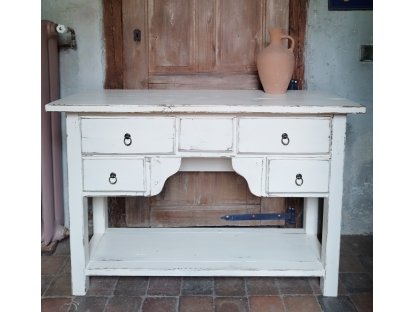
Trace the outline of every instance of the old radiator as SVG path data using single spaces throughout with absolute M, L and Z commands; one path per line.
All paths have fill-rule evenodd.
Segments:
M 42 251 L 49 251 L 54 250 L 56 243 L 67 235 L 67 231 L 64 225 L 63 190 L 62 171 L 62 149 L 61 134 L 60 113 L 55 113 L 45 112 L 44 105 L 51 101 L 58 99 L 60 95 L 58 48 L 58 38 L 55 23 L 48 21 L 42 21 L 41 24 L 41 125 L 41 190 L 42 194 L 41 207 L 42 224 L 41 243 Z

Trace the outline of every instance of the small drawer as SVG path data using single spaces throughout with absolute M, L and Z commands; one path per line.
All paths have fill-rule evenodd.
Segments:
M 83 184 L 84 191 L 136 191 L 138 192 L 146 190 L 144 161 L 144 157 L 140 159 L 84 159 L 83 164 L 84 169 Z
M 294 160 L 268 159 L 268 193 L 324 193 L 328 192 L 329 174 L 329 161 L 325 160 L 308 160 L 298 159 Z
M 180 121 L 179 146 L 179 151 L 194 152 L 202 151 L 209 152 L 233 152 L 234 133 L 233 118 L 181 118 Z
M 238 153 L 248 153 L 297 154 L 301 153 L 306 154 L 322 154 L 329 153 L 331 130 L 331 123 L 330 118 L 240 118 L 238 128 Z
M 165 154 L 170 154 L 174 152 L 175 140 L 175 118 L 165 117 L 151 118 L 153 117 L 128 117 L 124 118 L 83 118 L 81 122 L 82 142 L 82 153 L 94 153 L 109 154 L 113 153 L 126 154 L 150 154 L 154 153 Z

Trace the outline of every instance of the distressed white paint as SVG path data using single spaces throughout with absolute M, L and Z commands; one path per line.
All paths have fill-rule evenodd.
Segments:
M 244 177 L 248 184 L 251 193 L 257 196 L 265 196 L 265 174 L 264 165 L 266 159 L 262 158 L 236 157 L 232 159 L 232 166 L 235 171 L 243 177 Z
M 150 160 L 150 170 L 151 174 L 150 181 L 150 196 L 159 194 L 162 190 L 166 179 L 175 173 L 178 172 L 181 164 L 181 158 L 172 158 L 152 157 Z
M 323 160 L 298 160 L 268 159 L 268 178 L 267 189 L 268 193 L 323 193 L 328 192 L 329 161 Z M 296 177 L 299 173 L 303 177 L 297 181 Z
M 307 197 L 305 198 L 304 199 L 304 208 L 303 212 L 304 216 L 303 223 L 305 231 L 306 234 L 313 235 L 318 233 L 318 207 L 319 207 L 318 203 L 319 199 L 316 197 Z
M 346 126 L 346 115 L 336 115 L 333 119 L 333 136 L 337 140 L 333 140 L 331 150 L 332 159 L 330 173 L 329 197 L 324 199 L 324 204 L 322 238 L 322 260 L 325 270 L 325 275 L 321 279 L 321 286 L 324 296 L 337 296 L 338 292 L 338 274 L 340 246 L 341 222 L 343 183 L 344 149 Z
M 144 161 L 144 158 L 100 158 L 92 158 L 84 159 L 83 164 L 84 191 L 139 191 L 146 192 Z M 110 174 L 115 173 L 115 178 L 110 179 Z
M 238 147 L 240 153 L 271 154 L 277 153 L 280 154 L 290 154 L 329 153 L 329 147 L 331 130 L 330 125 L 330 118 L 310 118 L 305 117 L 291 118 L 286 117 L 274 118 L 261 118 L 239 118 Z M 287 134 L 287 139 L 282 138 L 282 134 Z
M 214 171 L 221 172 L 227 172 L 234 171 L 231 162 L 231 158 L 183 158 L 181 164 L 179 171 L 188 172 L 197 171 L 201 171 L 208 172 L 206 171 L 216 172 Z
M 236 229 L 198 228 L 174 229 L 119 229 L 111 228 L 103 235 L 97 244 L 95 251 L 88 264 L 86 274 L 91 275 L 149 275 L 180 276 L 184 274 L 192 276 L 243 276 L 247 275 L 258 276 L 322 276 L 324 272 L 320 259 L 320 252 L 316 245 L 317 237 L 303 234 L 291 234 L 285 233 L 279 229 L 256 229 L 252 228 Z
M 323 293 L 327 296 L 336 296 L 337 288 L 342 197 L 343 147 L 345 136 L 345 114 L 339 116 L 339 112 L 364 112 L 365 108 L 351 102 L 318 93 L 292 92 L 285 97 L 270 97 L 256 91 L 252 94 L 264 97 L 247 99 L 248 93 L 244 91 L 219 92 L 223 97 L 212 91 L 173 92 L 167 91 L 104 92 L 98 97 L 82 97 L 83 103 L 75 96 L 50 104 L 48 110 L 77 110 L 77 114 L 68 113 L 68 145 L 71 216 L 71 254 L 74 294 L 84 294 L 88 281 L 85 275 L 198 275 L 273 276 L 322 276 Z M 320 245 L 316 238 L 316 200 L 307 198 L 304 209 L 309 210 L 304 233 L 296 232 L 285 233 L 264 229 L 227 230 L 221 229 L 184 229 L 152 231 L 155 229 L 127 230 L 107 229 L 104 200 L 105 196 L 140 195 L 151 196 L 159 193 L 168 177 L 180 170 L 182 158 L 193 158 L 200 157 L 193 167 L 213 167 L 207 159 L 231 158 L 232 168 L 247 180 L 251 192 L 258 196 L 284 196 L 329 197 L 325 201 L 322 250 L 322 260 L 319 255 Z M 293 128 L 294 138 L 303 143 L 290 153 L 261 151 L 253 157 L 240 152 L 237 136 L 241 119 L 252 120 L 261 116 L 253 112 L 257 106 L 262 108 L 261 122 L 244 130 L 244 147 L 253 152 L 249 144 L 257 144 L 251 137 L 268 136 L 260 124 L 280 123 L 289 125 L 296 121 L 298 127 Z M 166 155 L 165 145 L 156 152 L 151 142 L 141 150 L 131 153 L 119 148 L 106 150 L 107 136 L 113 141 L 112 135 L 125 126 L 120 122 L 126 118 L 132 126 L 145 120 L 168 121 L 162 128 L 173 151 Z M 97 229 L 89 247 L 86 222 L 85 196 L 101 197 L 94 200 Z M 80 118 L 99 124 L 105 120 L 105 126 L 80 126 Z M 149 122 L 147 128 L 150 137 L 160 129 Z M 115 113 L 120 109 L 130 109 L 128 118 Z M 117 183 L 110 185 L 110 172 L 116 173 Z M 295 185 L 297 173 L 302 174 L 303 185 Z M 82 140 L 88 137 L 88 147 L 82 151 Z M 98 115 L 93 113 L 97 107 L 103 109 Z M 322 138 L 316 141 L 311 132 Z M 102 145 L 96 145 L 95 140 L 102 141 Z M 107 120 L 118 120 L 114 125 Z M 328 131 L 332 122 L 332 134 Z M 196 100 L 197 105 L 188 102 Z
M 107 197 L 93 197 L 92 201 L 93 209 L 93 230 L 94 234 L 102 234 L 107 230 L 108 226 L 108 202 Z
M 69 196 L 68 200 L 69 204 L 70 222 L 70 248 L 71 252 L 72 292 L 73 295 L 85 295 L 87 289 L 89 285 L 89 279 L 85 274 L 84 270 L 89 259 L 88 228 L 87 203 L 87 198 L 83 197 L 82 190 L 83 172 L 82 168 L 81 147 L 80 122 L 77 114 L 67 114 L 66 118 L 68 162 L 68 184 Z
M 202 118 L 179 118 L 179 150 L 193 152 L 191 151 L 222 152 L 229 152 L 233 151 L 234 134 L 233 131 L 233 118 Z
M 328 94 L 320 92 L 296 91 L 289 91 L 285 94 L 277 95 L 267 94 L 259 90 L 144 90 L 106 90 L 102 91 L 77 94 L 51 103 L 46 106 L 48 111 L 78 112 L 135 113 L 253 113 L 310 114 L 353 113 L 365 113 L 365 107 L 351 101 Z
M 127 117 L 123 118 L 82 118 L 81 122 L 82 142 L 82 153 L 106 153 L 110 154 L 112 153 L 133 154 L 140 153 L 153 154 L 151 153 L 165 154 L 174 152 L 175 124 L 175 119 L 167 117 L 152 118 L 146 117 Z M 125 138 L 126 133 L 130 135 L 129 139 Z

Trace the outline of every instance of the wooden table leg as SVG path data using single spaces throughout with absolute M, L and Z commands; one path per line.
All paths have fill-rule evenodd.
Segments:
M 325 276 L 321 278 L 321 286 L 324 296 L 338 296 L 338 290 L 339 261 L 340 249 L 341 220 L 342 212 L 343 178 L 344 154 L 345 135 L 346 125 L 346 115 L 336 115 L 333 119 L 332 132 L 333 138 L 332 142 L 331 155 L 332 160 L 330 172 L 329 195 L 324 201 L 322 240 L 322 250 L 321 257 L 325 272 Z

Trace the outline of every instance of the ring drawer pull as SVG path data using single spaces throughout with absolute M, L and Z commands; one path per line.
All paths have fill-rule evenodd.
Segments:
M 303 179 L 302 174 L 297 174 L 296 177 L 295 183 L 298 187 L 299 186 L 303 185 Z
M 281 143 L 286 146 L 287 145 L 290 143 L 290 140 L 287 133 L 283 133 L 281 137 Z
M 109 179 L 109 183 L 114 185 L 115 183 L 116 185 L 117 181 L 116 173 L 112 172 L 111 171 Z
M 130 146 L 132 143 L 131 135 L 128 133 L 127 132 L 124 136 L 124 143 L 126 146 Z

